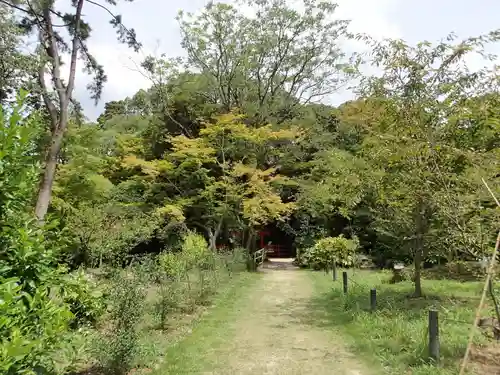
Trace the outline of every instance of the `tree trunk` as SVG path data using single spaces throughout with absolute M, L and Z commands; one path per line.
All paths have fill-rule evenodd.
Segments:
M 63 137 L 66 126 L 66 123 L 63 124 L 59 123 L 59 130 L 55 132 L 51 145 L 46 155 L 44 172 L 40 184 L 37 201 L 35 209 L 35 214 L 40 221 L 42 222 L 48 210 L 50 202 L 53 184 L 55 177 L 59 154 L 62 144 Z
M 250 252 L 252 251 L 254 247 L 253 244 L 254 239 L 255 239 L 253 231 L 249 229 L 248 232 L 248 234 L 246 246 L 247 250 Z
M 415 250 L 414 261 L 414 297 L 421 297 L 422 295 L 421 278 L 421 273 L 422 253 L 422 249 L 417 245 Z
M 210 230 L 208 234 L 209 236 L 209 249 L 213 251 L 217 250 L 216 249 L 216 238 L 217 238 L 214 233 Z
M 247 253 L 247 270 L 249 271 L 253 271 L 256 269 L 254 260 L 253 255 L 253 247 L 254 233 L 252 229 L 248 229 L 246 245 Z
M 414 282 L 415 288 L 414 293 L 414 297 L 422 297 L 421 275 L 422 263 L 424 255 L 425 249 L 424 236 L 427 232 L 428 228 L 427 221 L 427 217 L 428 211 L 424 202 L 421 197 L 418 203 L 414 214 L 415 226 L 415 241 L 414 266 L 415 270 L 414 275 Z
M 78 52 L 80 48 L 81 38 L 80 32 L 81 20 L 81 16 L 84 0 L 78 0 L 76 7 L 74 33 L 72 36 L 72 43 L 68 82 L 65 87 L 60 70 L 61 63 L 57 40 L 57 36 L 52 23 L 51 15 L 54 13 L 51 2 L 44 4 L 42 8 L 43 18 L 43 23 L 39 23 L 39 39 L 40 43 L 46 50 L 50 61 L 52 81 L 58 98 L 58 109 L 50 97 L 49 91 L 45 82 L 45 71 L 46 61 L 41 64 L 38 71 L 38 80 L 42 90 L 43 99 L 51 118 L 51 124 L 52 130 L 50 146 L 46 154 L 44 172 L 41 181 L 35 210 L 35 214 L 39 221 L 43 221 L 49 207 L 58 161 L 59 154 L 61 149 L 64 135 L 68 122 L 68 108 L 74 87 Z
M 217 238 L 219 237 L 222 227 L 223 219 L 220 219 L 214 232 L 211 228 L 206 228 L 209 239 L 209 246 L 210 250 L 215 251 L 216 251 L 217 242 Z

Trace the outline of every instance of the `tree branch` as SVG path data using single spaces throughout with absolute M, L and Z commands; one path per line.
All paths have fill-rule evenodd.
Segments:
M 45 36 L 47 43 L 46 47 L 48 56 L 52 59 L 52 78 L 60 99 L 60 110 L 62 111 L 66 104 L 64 99 L 65 93 L 65 89 L 61 79 L 60 72 L 60 65 L 59 54 L 57 48 L 57 43 L 52 24 L 49 7 L 45 7 L 43 10 L 43 15 L 45 23 Z
M 45 73 L 45 64 L 41 62 L 38 72 L 38 77 L 39 83 L 42 89 L 42 97 L 51 119 L 51 132 L 54 133 L 57 127 L 57 121 L 59 116 L 58 111 L 56 107 L 50 98 L 48 93 L 48 89 L 46 84 L 44 75 Z
M 75 26 L 73 39 L 72 44 L 72 50 L 70 64 L 70 70 L 68 82 L 66 89 L 66 97 L 71 98 L 75 80 L 76 68 L 78 53 L 79 46 L 81 42 L 80 39 L 80 28 L 81 14 L 83 6 L 84 0 L 79 0 L 77 6 L 75 18 Z

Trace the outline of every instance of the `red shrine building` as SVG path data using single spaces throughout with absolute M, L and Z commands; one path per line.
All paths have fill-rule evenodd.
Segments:
M 268 227 L 258 232 L 255 244 L 255 249 L 260 249 L 265 248 L 269 257 L 278 258 L 290 258 L 295 256 L 295 250 L 293 242 L 293 237 L 281 230 L 275 226 L 268 226 Z M 233 233 L 233 237 L 240 238 L 241 234 L 239 233 Z M 225 246 L 221 244 L 217 247 Z

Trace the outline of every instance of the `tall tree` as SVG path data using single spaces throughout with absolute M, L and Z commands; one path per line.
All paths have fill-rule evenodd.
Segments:
M 211 87 L 224 111 L 228 111 L 234 107 L 242 108 L 243 112 L 261 121 L 273 120 L 282 121 L 293 117 L 294 110 L 300 104 L 318 100 L 336 91 L 343 83 L 347 73 L 351 72 L 351 66 L 339 47 L 339 39 L 348 36 L 346 29 L 348 21 L 334 19 L 335 4 L 317 0 L 303 1 L 303 11 L 289 6 L 285 0 L 243 0 L 234 5 L 210 2 L 199 16 L 180 12 L 179 19 L 183 39 L 182 44 L 187 51 L 189 65 L 209 78 Z M 256 15 L 250 17 L 242 11 L 249 7 Z
M 470 150 L 456 148 L 449 138 L 450 124 L 462 123 L 470 118 L 470 97 L 483 95 L 498 91 L 499 86 L 497 71 L 486 68 L 472 72 L 464 65 L 464 59 L 470 52 L 483 54 L 483 45 L 497 41 L 500 33 L 493 33 L 459 42 L 453 42 L 453 37 L 436 45 L 424 41 L 413 47 L 398 39 L 375 44 L 372 62 L 383 69 L 382 76 L 368 78 L 362 86 L 361 95 L 383 102 L 385 109 L 373 123 L 371 135 L 365 140 L 362 153 L 384 172 L 378 193 L 377 217 L 379 234 L 397 239 L 400 247 L 408 249 L 414 260 L 415 270 L 415 296 L 421 296 L 420 272 L 422 261 L 434 250 L 442 251 L 450 246 L 434 246 L 434 241 L 444 219 L 459 231 L 465 226 L 467 218 L 473 211 L 466 212 L 456 210 L 454 196 L 472 194 L 471 187 L 463 177 L 464 172 L 480 159 L 480 154 L 472 155 Z M 469 240 L 467 246 L 454 245 L 465 253 L 471 252 Z
M 0 0 L 1 3 L 10 7 L 16 11 L 21 19 L 21 24 L 27 33 L 33 33 L 37 36 L 38 44 L 37 48 L 38 56 L 38 81 L 45 106 L 50 116 L 50 130 L 51 138 L 45 154 L 44 170 L 40 185 L 35 211 L 38 218 L 42 221 L 48 211 L 59 155 L 68 123 L 69 109 L 74 89 L 77 63 L 79 59 L 83 62 L 85 71 L 93 76 L 93 80 L 87 87 L 93 100 L 99 100 L 106 78 L 103 68 L 92 55 L 86 45 L 91 33 L 91 28 L 84 18 L 83 8 L 85 4 L 98 7 L 111 15 L 111 24 L 116 28 L 119 41 L 126 43 L 137 51 L 140 47 L 133 29 L 128 29 L 121 23 L 121 16 L 114 14 L 103 4 L 116 5 L 116 0 L 105 0 L 104 4 L 92 0 L 72 0 L 73 13 L 64 13 L 57 8 L 55 0 Z M 65 54 L 69 54 L 69 72 L 67 77 L 63 77 L 61 68 Z M 69 35 L 69 39 L 64 38 L 62 31 L 64 28 Z M 46 81 L 47 72 L 52 82 L 49 86 Z
M 158 207 L 157 212 L 170 222 L 181 221 L 191 228 L 203 229 L 210 241 L 210 247 L 215 248 L 216 240 L 224 229 L 235 229 L 247 231 L 247 241 L 257 228 L 273 220 L 279 220 L 288 216 L 294 207 L 293 203 L 282 201 L 280 194 L 280 183 L 283 179 L 277 172 L 276 168 L 280 153 L 279 144 L 293 141 L 296 132 L 288 130 L 273 131 L 269 126 L 256 129 L 247 127 L 243 122 L 243 116 L 228 114 L 216 117 L 213 122 L 207 122 L 201 130 L 199 137 L 189 138 L 183 135 L 171 138 L 172 152 L 165 154 L 164 158 L 148 161 L 143 159 L 140 147 L 123 154 L 121 174 L 136 175 L 143 187 L 149 203 Z

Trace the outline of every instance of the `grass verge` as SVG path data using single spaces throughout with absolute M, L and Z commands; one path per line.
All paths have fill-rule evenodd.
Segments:
M 218 360 L 216 356 L 209 354 L 215 352 L 223 343 L 231 339 L 234 334 L 229 328 L 227 322 L 236 319 L 239 313 L 238 305 L 245 297 L 254 284 L 263 276 L 259 273 L 240 273 L 225 286 L 219 292 L 213 301 L 213 307 L 207 310 L 190 323 L 187 334 L 182 335 L 173 340 L 166 335 L 159 339 L 159 345 L 165 348 L 161 365 L 155 370 L 154 374 L 162 375 L 173 374 L 192 374 L 201 373 L 214 366 Z
M 320 324 L 323 328 L 336 327 L 348 341 L 353 350 L 366 357 L 374 357 L 376 361 L 383 365 L 387 374 L 438 375 L 446 375 L 457 374 L 458 364 L 464 352 L 482 284 L 475 282 L 463 282 L 448 280 L 423 280 L 424 298 L 408 298 L 414 288 L 411 282 L 403 282 L 396 284 L 387 284 L 391 273 L 370 271 L 350 270 L 348 292 L 346 297 L 343 293 L 342 279 L 340 271 L 339 281 L 333 282 L 332 277 L 321 272 L 310 272 L 316 294 L 310 304 L 310 324 Z M 428 309 L 437 309 L 439 314 L 441 357 L 438 367 L 428 359 Z M 377 309 L 375 313 L 370 312 L 370 302 L 369 295 L 371 287 L 377 289 Z M 476 345 L 485 344 L 486 338 L 478 332 L 476 336 Z

